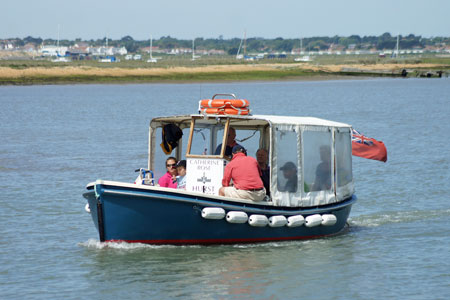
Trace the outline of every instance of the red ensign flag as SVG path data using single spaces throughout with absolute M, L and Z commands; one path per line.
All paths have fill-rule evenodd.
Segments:
M 376 139 L 366 137 L 354 129 L 352 129 L 352 155 L 361 157 L 369 159 L 377 160 L 385 162 L 387 161 L 387 151 L 385 146 L 383 142 L 375 140 Z

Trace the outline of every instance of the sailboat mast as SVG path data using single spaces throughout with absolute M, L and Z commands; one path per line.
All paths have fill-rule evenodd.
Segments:
M 301 55 L 303 51 L 302 48 L 302 38 L 300 38 L 300 55 Z
M 396 52 L 396 58 L 398 58 L 399 54 L 399 34 L 397 37 Z
M 150 59 L 152 59 L 152 34 L 150 37 L 150 52 L 149 50 L 150 54 Z
M 57 40 L 57 48 L 56 53 L 57 51 L 57 56 L 61 55 L 60 54 L 59 39 L 60 41 L 60 24 L 58 24 Z
M 57 41 L 57 45 L 58 49 L 59 52 L 59 43 L 60 35 L 59 37 L 60 33 L 60 26 L 58 23 Z
M 236 59 L 239 59 L 239 56 L 242 45 L 244 38 L 242 39 L 241 40 L 238 50 L 236 57 Z M 245 34 L 244 32 L 244 36 L 245 38 Z
M 243 48 L 244 52 L 244 59 L 246 56 L 246 31 L 244 31 L 244 44 Z

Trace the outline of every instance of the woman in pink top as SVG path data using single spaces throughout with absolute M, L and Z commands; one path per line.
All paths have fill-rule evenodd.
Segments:
M 176 188 L 177 188 L 177 183 L 176 179 L 177 173 L 176 165 L 177 161 L 175 157 L 168 157 L 166 161 L 166 165 L 167 171 L 158 181 L 159 186 L 163 187 Z

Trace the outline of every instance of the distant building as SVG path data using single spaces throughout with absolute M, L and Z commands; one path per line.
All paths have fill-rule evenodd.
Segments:
M 6 44 L 5 45 L 5 50 L 10 50 L 14 49 L 14 45 L 12 43 L 8 43 Z
M 117 55 L 125 55 L 128 53 L 125 47 L 115 48 L 117 47 L 107 47 L 101 46 L 103 47 L 89 47 L 88 50 L 89 53 L 94 56 L 99 56 L 110 55 L 108 56 Z
M 165 52 L 159 48 L 161 47 L 156 46 L 152 46 L 152 52 L 154 53 L 158 53 Z M 140 51 L 146 53 L 150 53 L 150 46 L 146 46 L 148 47 L 144 47 L 140 48 Z
M 37 48 L 34 44 L 30 43 L 25 44 L 22 48 L 23 50 L 24 51 L 30 53 L 37 53 L 37 49 L 35 48 Z
M 212 49 L 207 51 L 208 55 L 225 55 L 225 51 L 223 50 Z
M 81 47 L 72 47 L 65 53 L 72 58 L 70 59 L 73 60 L 82 60 L 89 59 L 89 53 L 87 50 L 87 48 Z
M 169 54 L 174 55 L 179 55 L 183 54 L 192 53 L 192 48 L 175 48 L 171 49 L 167 52 L 165 53 Z
M 49 45 L 43 45 L 39 48 L 38 53 L 39 53 L 43 56 L 52 56 L 65 55 L 68 50 L 68 47 L 63 46 Z
M 113 48 L 113 51 L 114 55 L 126 55 L 128 52 L 126 48 L 125 47 L 122 47 L 118 48 Z

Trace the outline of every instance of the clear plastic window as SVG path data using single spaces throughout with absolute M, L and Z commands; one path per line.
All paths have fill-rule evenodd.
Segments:
M 331 144 L 332 146 L 331 132 L 327 131 L 303 131 L 303 156 L 305 192 L 313 191 L 330 190 L 332 186 L 331 181 L 332 170 L 331 165 L 332 157 Z
M 278 191 L 283 192 L 295 193 L 298 189 L 298 172 L 299 168 L 298 163 L 298 145 L 297 141 L 298 135 L 295 130 L 280 130 L 276 129 L 276 144 L 278 171 L 277 169 L 278 184 L 277 182 Z
M 238 129 L 240 130 L 236 130 L 236 142 L 244 147 L 247 151 L 247 155 L 249 156 L 256 157 L 256 152 L 259 148 L 260 136 L 260 131 L 258 130 L 244 130 Z
M 224 131 L 224 126 L 219 126 L 221 127 L 216 127 L 216 141 L 214 151 L 212 154 L 215 155 L 220 155 L 221 151 Z
M 215 120 L 202 120 L 198 119 L 200 120 L 195 120 L 194 130 L 191 145 L 190 154 L 195 155 L 215 155 L 217 145 L 222 144 L 223 132 L 224 128 L 224 124 L 219 123 Z
M 352 160 L 351 137 L 349 131 L 344 132 L 339 132 L 335 134 L 335 144 L 336 162 L 336 166 L 337 186 L 341 187 L 346 185 L 352 181 Z
M 260 135 L 260 131 L 255 129 L 256 130 L 237 129 L 232 126 L 229 126 L 235 129 L 235 135 L 236 133 L 235 139 L 236 143 L 241 145 L 247 150 L 247 154 L 254 157 L 256 156 L 256 152 L 259 148 Z M 222 127 L 217 130 L 217 145 L 215 153 L 217 156 L 219 151 L 222 140 L 224 128 Z
M 190 154 L 201 155 L 206 155 L 211 154 L 210 144 L 211 142 L 211 128 L 200 126 L 194 128 L 190 152 Z

